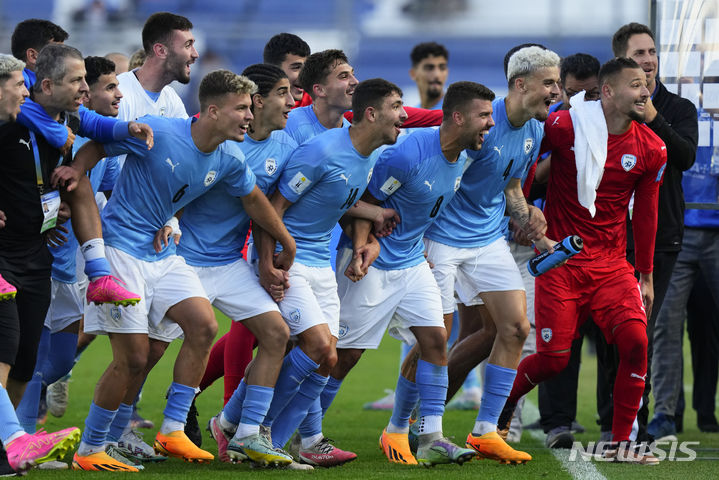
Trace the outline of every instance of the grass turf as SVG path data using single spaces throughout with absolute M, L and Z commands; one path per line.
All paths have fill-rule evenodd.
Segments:
M 389 464 L 378 447 L 378 437 L 390 417 L 388 412 L 362 410 L 362 405 L 381 396 L 384 388 L 393 388 L 397 378 L 399 343 L 387 336 L 378 351 L 368 351 L 344 383 L 325 419 L 323 431 L 341 448 L 357 452 L 359 459 L 341 467 L 303 472 L 252 468 L 245 464 L 236 465 L 214 462 L 208 465 L 187 464 L 174 458 L 160 464 L 147 464 L 145 470 L 138 474 L 145 478 L 192 479 L 211 475 L 215 480 L 235 478 L 238 474 L 250 478 L 312 475 L 317 478 L 345 479 L 422 478 L 439 475 L 449 478 L 517 479 L 522 478 L 566 479 L 572 477 L 541 440 L 525 432 L 521 443 L 515 447 L 529 452 L 534 460 L 525 465 L 509 466 L 486 460 L 474 460 L 462 466 L 442 465 L 429 469 Z M 719 459 L 719 434 L 706 434 L 698 432 L 694 410 L 688 408 L 685 415 L 685 429 L 679 440 L 699 441 L 697 460 L 689 462 L 665 461 L 655 468 L 632 465 L 593 463 L 600 474 L 609 479 L 637 479 L 718 478 L 719 466 L 712 458 Z M 109 343 L 105 337 L 99 337 L 87 350 L 73 372 L 68 410 L 63 418 L 48 417 L 45 428 L 50 431 L 72 425 L 83 427 L 94 387 L 111 356 Z M 150 375 L 144 389 L 140 413 L 159 425 L 165 403 L 165 392 L 171 380 L 172 365 L 180 343 L 175 342 Z M 587 432 L 576 437 L 584 443 L 598 440 L 599 428 L 596 424 L 595 392 L 596 364 L 593 357 L 584 353 L 580 377 L 578 421 L 586 427 Z M 474 422 L 475 411 L 448 411 L 444 418 L 444 433 L 458 444 L 462 444 Z M 200 395 L 197 402 L 200 425 L 204 427 L 208 419 L 219 411 L 222 405 L 222 385 L 221 379 Z M 129 474 L 96 472 L 48 471 L 33 470 L 29 475 L 39 478 L 63 480 L 80 476 L 91 478 Z M 216 454 L 216 445 L 205 431 L 202 447 Z M 229 320 L 217 313 L 222 332 L 229 328 Z M 155 430 L 145 433 L 147 443 L 152 444 Z M 686 368 L 685 383 L 691 384 L 691 370 Z M 528 396 L 536 406 L 536 391 Z M 691 406 L 691 392 L 687 392 L 687 403 Z M 688 357 L 685 365 L 691 365 Z

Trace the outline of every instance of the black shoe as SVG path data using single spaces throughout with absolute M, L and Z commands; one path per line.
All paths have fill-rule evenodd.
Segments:
M 679 415 L 675 415 L 675 424 L 676 432 L 679 433 L 683 433 L 683 414 Z
M 719 432 L 719 424 L 716 418 L 713 413 L 709 415 L 697 414 L 697 423 L 698 427 L 701 432 L 710 433 L 714 433 Z
M 548 432 L 546 438 L 545 443 L 548 448 L 557 449 L 569 449 L 573 446 L 575 439 L 569 427 L 565 426 L 561 426 L 553 429 Z
M 0 477 L 7 477 L 20 476 L 10 465 L 7 456 L 6 452 L 4 448 L 0 447 Z
M 198 448 L 201 447 L 202 441 L 202 434 L 199 426 L 198 419 L 199 414 L 196 407 L 194 399 L 188 412 L 186 423 L 184 431 L 187 436 Z

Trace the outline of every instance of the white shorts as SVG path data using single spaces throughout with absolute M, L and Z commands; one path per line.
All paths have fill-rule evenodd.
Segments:
M 183 335 L 181 327 L 164 315 L 169 308 L 188 298 L 194 297 L 207 298 L 203 286 L 193 269 L 187 265 L 182 257 L 174 255 L 155 262 L 149 262 L 138 259 L 118 249 L 106 246 L 106 256 L 113 274 L 125 282 L 128 290 L 142 296 L 138 305 L 125 307 L 107 304 L 103 305 L 86 304 L 84 332 L 92 334 L 117 333 L 143 333 L 154 339 L 169 342 Z
M 337 285 L 332 267 L 311 267 L 295 262 L 289 270 L 289 279 L 290 287 L 286 290 L 284 298 L 279 305 L 280 311 L 290 330 L 291 336 L 295 336 L 316 325 L 327 324 L 332 335 L 337 338 L 339 330 L 339 316 L 340 304 L 337 292 Z
M 453 312 L 455 308 L 454 292 L 456 291 L 459 301 L 468 306 L 482 304 L 481 300 L 478 295 L 485 292 L 519 290 L 525 290 L 520 272 L 511 254 L 507 241 L 502 237 L 483 247 L 461 248 L 450 246 L 427 239 L 425 241 L 429 261 L 435 265 L 432 271 L 441 291 L 443 312 L 447 314 Z
M 531 247 L 525 246 L 512 242 L 510 245 L 510 250 L 522 277 L 526 292 L 527 306 L 527 317 L 532 327 L 535 325 L 534 305 L 535 293 L 535 278 L 529 272 L 527 268 L 527 264 L 536 254 L 535 250 Z
M 236 322 L 261 314 L 272 311 L 279 312 L 278 306 L 260 284 L 257 276 L 248 263 L 242 258 L 232 263 L 219 266 L 191 266 L 198 276 L 211 303 L 229 318 Z
M 54 333 L 61 331 L 73 323 L 81 320 L 84 312 L 84 290 L 81 289 L 79 283 L 66 283 L 51 279 L 51 302 L 46 317 L 44 326 Z
M 337 276 L 340 293 L 340 334 L 336 348 L 377 349 L 386 331 L 392 336 L 411 345 L 417 342 L 409 327 L 444 327 L 440 294 L 439 289 L 427 263 L 400 270 L 381 270 L 370 266 L 368 273 L 363 279 L 355 283 L 345 277 L 341 262 L 338 260 Z

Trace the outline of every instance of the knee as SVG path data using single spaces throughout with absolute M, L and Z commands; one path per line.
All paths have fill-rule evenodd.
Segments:
M 209 350 L 217 334 L 218 326 L 213 314 L 208 315 L 204 315 L 196 320 L 193 325 L 191 332 L 185 332 L 185 340 L 191 339 L 192 343 L 200 347 L 206 348 Z
M 504 341 L 523 345 L 530 332 L 530 325 L 526 317 L 527 316 L 518 316 L 515 318 L 511 319 L 497 329 L 497 335 Z
M 570 356 L 570 350 L 565 352 L 540 352 L 537 354 L 541 360 L 541 364 L 543 365 L 543 369 L 547 372 L 550 377 L 558 374 L 565 369 L 568 364 Z
M 268 327 L 263 333 L 261 337 L 257 337 L 257 341 L 260 348 L 264 348 L 278 355 L 283 355 L 290 335 L 289 329 L 283 320 L 279 317 L 277 322 L 272 322 L 269 329 Z
M 303 349 L 307 355 L 317 363 L 325 365 L 327 364 L 330 356 L 334 357 L 334 364 L 336 364 L 337 360 L 336 352 L 332 345 L 329 335 L 327 336 L 321 335 L 323 336 L 316 336 L 310 339 L 304 344 Z
M 136 377 L 144 374 L 148 360 L 148 349 L 140 349 L 127 353 L 119 362 L 115 362 L 115 368 L 122 370 L 130 377 Z

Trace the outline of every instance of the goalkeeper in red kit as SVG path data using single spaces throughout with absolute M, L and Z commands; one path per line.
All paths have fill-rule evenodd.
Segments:
M 632 59 L 616 58 L 604 64 L 599 73 L 601 96 L 600 102 L 584 102 L 582 92 L 573 98 L 571 111 L 557 111 L 546 120 L 542 152 L 551 152 L 551 168 L 544 214 L 548 223 L 547 237 L 559 239 L 577 233 L 584 241 L 584 250 L 570 259 L 566 265 L 553 269 L 536 279 L 535 311 L 536 315 L 537 353 L 526 358 L 520 363 L 512 390 L 498 423 L 500 430 L 507 428 L 517 401 L 539 383 L 559 373 L 568 363 L 572 341 L 577 335 L 578 328 L 590 315 L 601 329 L 608 342 L 617 345 L 620 360 L 614 391 L 613 441 L 601 453 L 604 458 L 643 464 L 656 464 L 659 460 L 644 450 L 633 447 L 629 442 L 629 435 L 644 389 L 647 366 L 647 345 L 646 324 L 653 300 L 652 263 L 657 223 L 657 198 L 666 161 L 666 148 L 662 140 L 643 124 L 645 104 L 650 95 L 643 70 Z M 636 246 L 636 268 L 640 274 L 639 284 L 634 275 L 634 269 L 626 260 L 626 220 L 634 194 L 632 219 Z

